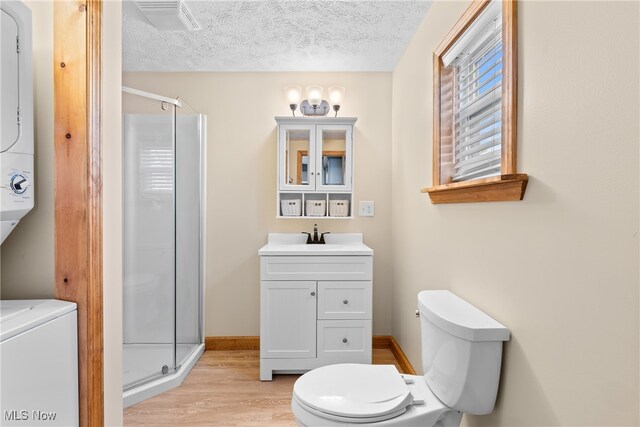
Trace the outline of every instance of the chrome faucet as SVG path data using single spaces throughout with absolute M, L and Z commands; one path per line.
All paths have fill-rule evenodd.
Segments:
M 325 237 L 324 239 L 325 234 L 330 234 L 330 232 L 325 232 L 320 234 L 320 238 L 318 235 L 318 229 L 317 224 L 314 224 L 313 235 L 313 239 L 311 233 L 306 232 L 302 232 L 302 233 L 307 235 L 307 239 L 306 244 L 325 244 Z

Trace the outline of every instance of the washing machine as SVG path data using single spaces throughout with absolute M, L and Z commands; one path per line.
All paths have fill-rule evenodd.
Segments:
M 79 422 L 78 393 L 77 319 L 77 308 L 75 303 L 56 300 L 1 300 L 0 305 L 0 426 L 77 426 Z

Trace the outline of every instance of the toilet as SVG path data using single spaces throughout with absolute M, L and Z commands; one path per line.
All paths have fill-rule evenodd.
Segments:
M 505 327 L 475 307 L 447 290 L 423 291 L 418 294 L 419 315 L 421 324 L 422 362 L 425 374 L 421 376 L 400 374 L 393 365 L 338 364 L 321 367 L 305 373 L 295 382 L 291 406 L 297 423 L 302 426 L 320 426 L 353 425 L 442 427 L 459 426 L 463 413 L 478 415 L 491 413 L 495 404 L 500 374 L 503 342 L 509 340 L 510 333 Z

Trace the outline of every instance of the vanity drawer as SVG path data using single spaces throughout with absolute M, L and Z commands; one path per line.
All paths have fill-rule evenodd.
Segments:
M 319 320 L 317 328 L 317 358 L 357 358 L 370 363 L 372 347 L 371 330 L 371 320 Z
M 372 281 L 334 281 L 328 282 L 320 281 L 318 284 L 318 319 L 371 319 L 372 315 L 371 311 L 372 305 Z
M 261 280 L 339 280 L 368 281 L 372 280 L 372 256 L 261 256 Z

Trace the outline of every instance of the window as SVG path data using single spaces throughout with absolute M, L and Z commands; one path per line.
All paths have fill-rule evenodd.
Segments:
M 174 179 L 173 172 L 173 151 L 171 148 L 149 147 L 144 147 L 139 150 L 139 185 L 142 196 L 154 199 L 170 198 L 173 193 L 173 183 Z
M 434 115 L 433 186 L 422 191 L 429 193 L 432 203 L 522 200 L 528 179 L 527 174 L 516 174 L 516 33 L 516 0 L 475 0 L 451 31 L 434 52 Z

